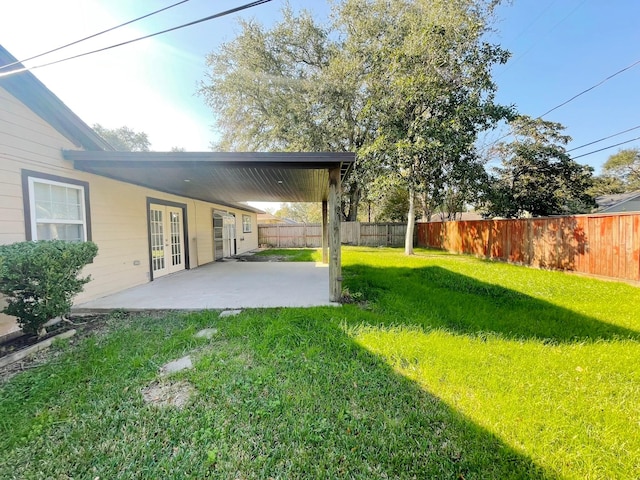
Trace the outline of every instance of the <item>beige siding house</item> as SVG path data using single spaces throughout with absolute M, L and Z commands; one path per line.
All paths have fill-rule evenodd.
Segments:
M 0 79 L 0 244 L 42 239 L 93 240 L 99 247 L 98 257 L 85 270 L 93 279 L 75 301 L 79 303 L 138 285 L 175 271 L 197 267 L 219 258 L 252 250 L 258 247 L 257 210 L 240 204 L 219 204 L 173 194 L 77 170 L 73 161 L 64 159 L 63 150 L 113 150 L 29 72 Z M 16 328 L 13 319 L 0 314 L 0 336 Z M 13 57 L 0 47 L 0 65 L 12 62 Z

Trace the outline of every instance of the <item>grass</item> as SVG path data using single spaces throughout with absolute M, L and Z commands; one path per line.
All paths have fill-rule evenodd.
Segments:
M 219 318 L 217 312 L 170 314 L 161 320 L 143 317 L 109 319 L 110 331 L 74 344 L 61 344 L 50 363 L 14 377 L 0 389 L 0 478 L 387 478 L 537 478 L 640 478 L 640 291 L 634 286 L 420 250 L 409 259 L 396 249 L 348 248 L 343 249 L 344 285 L 364 302 L 337 308 L 247 310 L 237 317 Z M 184 410 L 144 404 L 139 391 L 157 378 L 157 367 L 190 351 L 195 357 L 195 368 L 172 378 L 189 381 L 197 393 Z M 199 328 L 215 326 L 219 332 L 211 341 L 192 337 Z
M 259 256 L 278 257 L 283 261 L 300 262 L 310 262 L 312 261 L 317 262 L 322 260 L 322 255 L 321 250 L 305 248 L 297 248 L 295 249 L 269 249 L 258 252 L 255 255 Z

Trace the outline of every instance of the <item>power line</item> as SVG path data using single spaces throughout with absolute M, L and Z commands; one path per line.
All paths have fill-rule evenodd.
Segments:
M 596 84 L 577 94 L 572 97 L 566 101 L 552 108 L 546 112 L 540 115 L 535 119 L 540 119 L 555 110 L 567 104 L 586 93 L 600 86 L 616 76 L 640 64 L 640 60 L 637 61 L 626 67 L 610 75 Z M 494 145 L 504 138 L 508 137 L 512 133 L 507 133 L 496 140 L 491 144 Z M 588 144 L 580 146 L 568 151 L 571 151 L 600 141 L 612 137 L 607 137 Z M 615 136 L 619 134 L 615 134 L 611 136 Z M 634 127 L 632 130 L 639 127 Z M 627 131 L 619 133 L 624 133 Z
M 0 78 L 10 75 L 48 66 L 100 52 L 129 44 L 183 28 L 221 17 L 270 2 L 272 0 L 258 0 L 247 4 L 215 14 L 184 24 L 147 35 L 123 42 L 87 52 L 47 63 L 31 67 L 25 67 L 9 71 L 9 72 L 0 73 Z
M 583 0 L 566 15 L 562 19 L 556 23 L 542 35 L 538 35 L 538 39 L 531 44 L 526 50 L 511 61 L 497 76 L 498 78 L 510 69 L 513 65 L 517 63 L 533 49 L 539 41 L 540 38 L 546 37 L 578 10 L 588 0 Z M 556 2 L 554 1 L 543 10 L 534 21 L 529 24 L 513 41 L 515 41 L 519 38 L 549 10 Z
M 580 155 L 571 158 L 575 159 L 590 155 L 596 153 L 628 143 L 640 139 L 640 137 L 637 137 L 632 139 L 612 145 L 593 151 Z
M 101 35 L 138 21 L 156 14 L 174 7 L 187 2 L 188 0 L 182 0 L 178 2 L 163 8 L 139 17 L 118 25 L 99 32 L 83 38 L 47 51 L 31 57 L 0 66 L 0 70 L 22 63 L 38 58 L 63 49 Z
M 622 73 L 640 64 L 640 60 L 639 60 L 607 77 L 598 83 L 575 95 L 569 99 L 562 103 L 552 108 L 538 117 L 541 118 L 545 116 L 555 110 L 567 104 L 586 93 L 600 86 L 609 80 Z
M 579 149 L 580 149 L 593 144 L 598 143 L 605 140 L 637 129 L 640 128 L 640 125 L 611 135 L 610 135 L 594 141 L 570 149 L 566 151 L 569 152 Z

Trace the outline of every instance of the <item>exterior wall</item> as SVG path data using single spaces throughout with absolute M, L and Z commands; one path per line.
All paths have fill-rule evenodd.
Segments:
M 237 248 L 237 253 L 240 254 L 257 248 L 258 244 L 258 230 L 257 215 L 253 213 L 239 212 L 236 215 L 236 226 Z M 242 215 L 249 215 L 251 218 L 251 232 L 243 232 Z M 234 213 L 231 209 L 230 213 Z
M 147 214 L 147 199 L 151 198 L 185 204 L 188 237 L 185 241 L 189 247 L 189 264 L 191 268 L 213 261 L 213 240 L 212 213 L 214 208 L 236 213 L 238 238 L 242 235 L 242 214 L 251 215 L 254 227 L 252 234 L 245 234 L 242 242 L 238 241 L 239 253 L 258 248 L 256 214 L 164 193 L 87 173 L 74 170 L 72 163 L 63 159 L 61 150 L 78 148 L 6 91 L 0 88 L 0 245 L 26 240 L 22 185 L 22 169 L 89 182 L 92 240 L 100 247 L 98 255 L 92 264 L 86 267 L 85 273 L 92 275 L 92 281 L 85 285 L 85 290 L 75 298 L 77 304 L 137 285 L 148 282 L 150 277 Z M 2 332 L 2 318 L 0 318 L 0 336 Z

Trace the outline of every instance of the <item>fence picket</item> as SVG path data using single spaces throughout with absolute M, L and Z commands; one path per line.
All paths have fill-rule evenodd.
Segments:
M 341 222 L 341 244 L 375 246 L 403 246 L 406 232 L 406 224 L 396 223 Z M 312 248 L 318 248 L 322 246 L 322 224 L 292 225 L 280 224 L 274 225 L 261 223 L 258 227 L 258 241 L 260 245 L 266 245 L 281 248 L 297 248 L 301 247 Z
M 622 213 L 618 214 L 601 214 L 529 219 L 514 219 L 418 223 L 417 228 L 418 245 L 445 250 L 455 253 L 463 253 L 537 267 L 574 271 L 629 280 L 640 281 L 640 213 Z

